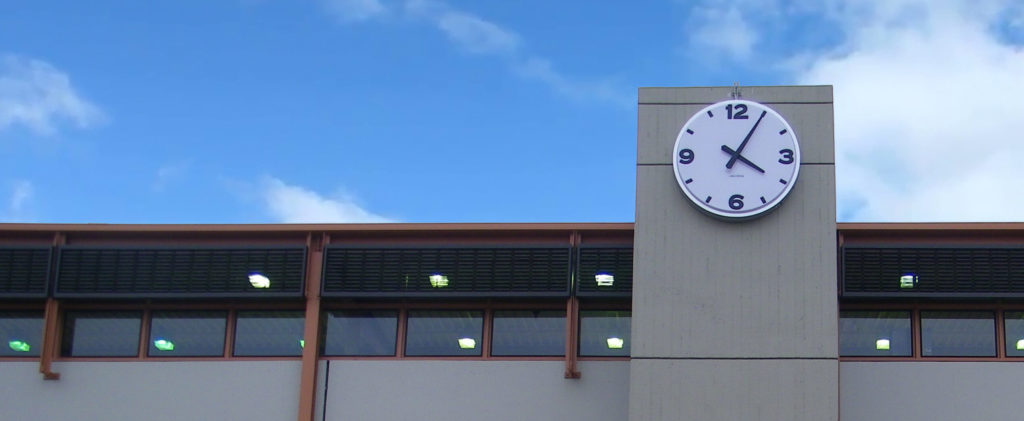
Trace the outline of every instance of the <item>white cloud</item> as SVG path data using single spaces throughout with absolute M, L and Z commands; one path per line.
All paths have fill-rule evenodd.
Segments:
M 11 222 L 22 222 L 30 220 L 29 213 L 29 209 L 34 193 L 33 185 L 29 180 L 16 179 L 7 181 L 7 190 L 9 195 L 7 200 L 6 207 L 0 208 L 0 220 Z
M 797 77 L 798 83 L 834 85 L 837 153 L 837 181 L 841 219 L 867 221 L 1024 221 L 1024 183 L 1019 158 L 1024 153 L 1024 48 L 1006 44 L 991 29 L 998 19 L 1013 18 L 1005 15 L 1002 2 L 913 1 L 858 3 L 856 9 L 842 1 L 833 1 L 834 10 L 855 10 L 849 15 L 834 15 L 845 29 L 846 41 L 836 48 L 833 55 L 814 59 Z
M 710 44 L 718 53 L 745 60 L 751 69 L 768 67 L 789 72 L 794 82 L 801 84 L 827 84 L 834 85 L 837 188 L 840 221 L 1024 221 L 1024 178 L 1018 156 L 1024 156 L 1024 44 L 1024 29 L 1018 24 L 1024 16 L 1024 6 L 1017 0 L 734 0 L 702 3 L 691 10 L 698 30 L 689 41 Z M 820 31 L 820 36 L 802 39 L 810 31 Z M 824 46 L 821 39 L 834 39 Z
M 594 100 L 606 102 L 621 103 L 631 107 L 634 100 L 631 90 L 617 89 L 607 81 L 587 81 L 579 80 L 556 71 L 547 59 L 528 55 L 521 36 L 516 32 L 477 15 L 453 7 L 444 1 L 436 0 L 405 0 L 401 9 L 396 10 L 410 21 L 428 23 L 446 36 L 450 43 L 458 49 L 472 54 L 496 56 L 504 59 L 512 72 L 523 78 L 540 82 L 560 94 L 575 100 Z M 350 17 L 344 20 L 364 20 L 384 15 L 391 11 L 377 0 L 332 0 L 327 3 L 332 12 Z
M 43 61 L 10 55 L 0 56 L 0 130 L 16 125 L 23 125 L 38 134 L 51 134 L 57 131 L 58 121 L 67 121 L 82 129 L 103 121 L 103 114 L 99 108 L 80 96 L 71 85 L 70 78 L 64 73 Z
M 340 196 L 332 198 L 325 197 L 315 192 L 299 186 L 289 185 L 278 179 L 271 177 L 266 177 L 263 183 L 262 190 L 262 198 L 269 213 L 280 222 L 289 223 L 385 223 L 394 221 L 386 217 L 369 212 L 356 203 L 352 198 Z
M 187 171 L 191 165 L 191 161 L 185 160 L 187 161 L 181 161 L 168 163 L 162 166 L 157 169 L 153 186 L 153 190 L 160 191 L 169 183 L 186 175 Z
M 618 103 L 627 107 L 632 107 L 636 97 L 630 93 L 616 89 L 611 83 L 604 81 L 581 81 L 568 78 L 554 69 L 548 60 L 536 57 L 529 57 L 515 64 L 514 68 L 517 73 L 525 78 L 537 80 L 547 85 L 556 92 L 571 99 L 582 101 L 593 100 L 602 100 L 607 102 Z
M 690 29 L 693 42 L 712 48 L 736 59 L 743 60 L 749 58 L 756 39 L 754 30 L 740 11 L 739 5 L 733 4 L 728 7 L 701 7 L 695 13 L 695 18 L 698 23 L 696 28 Z
M 27 180 L 16 180 L 12 182 L 12 192 L 9 204 L 9 210 L 15 214 L 22 212 L 26 204 L 31 198 L 33 194 L 33 187 L 31 182 Z
M 387 12 L 387 8 L 378 0 L 324 0 L 325 7 L 335 16 L 342 21 L 347 22 L 363 21 L 383 15 Z
M 437 27 L 446 34 L 453 43 L 471 53 L 496 53 L 507 54 L 512 53 L 518 49 L 520 40 L 518 35 L 482 18 L 467 13 L 456 11 L 447 11 L 439 16 L 437 20 Z

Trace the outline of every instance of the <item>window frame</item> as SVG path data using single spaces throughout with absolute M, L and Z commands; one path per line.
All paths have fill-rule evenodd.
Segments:
M 39 351 L 39 355 L 27 355 L 23 356 L 15 355 L 0 355 L 0 361 L 32 361 L 41 359 L 45 350 L 43 343 L 45 340 L 45 327 L 46 319 L 45 308 L 39 305 L 20 303 L 12 304 L 4 303 L 0 303 L 0 312 L 19 313 L 40 313 L 42 318 L 41 334 L 40 338 Z M 8 346 L 5 344 L 0 344 L 0 346 Z
M 840 301 L 836 315 L 838 325 L 839 311 L 857 311 L 861 310 L 876 311 L 911 311 L 911 337 L 913 345 L 911 356 L 839 356 L 840 362 L 880 362 L 919 361 L 942 362 L 989 361 L 1020 362 L 1024 356 L 1006 356 L 1004 312 L 1024 312 L 1024 302 L 1006 302 L 1001 300 L 993 302 L 975 301 L 937 301 L 921 300 L 880 302 L 856 300 L 857 301 Z M 993 356 L 924 356 L 922 350 L 921 313 L 929 311 L 982 311 L 994 313 L 996 354 Z
M 409 299 L 401 300 L 326 300 L 322 303 L 321 316 L 331 311 L 360 310 L 385 310 L 398 311 L 398 325 L 396 335 L 396 351 L 394 355 L 378 356 L 344 356 L 317 354 L 320 360 L 457 360 L 534 361 L 564 361 L 571 356 L 580 361 L 628 361 L 630 356 L 578 356 L 578 337 L 570 341 L 571 330 L 567 324 L 574 321 L 578 332 L 578 314 L 568 314 L 566 299 L 554 299 L 529 299 L 446 300 L 442 301 Z M 483 323 L 481 356 L 405 356 L 408 325 L 409 312 L 420 310 L 450 310 L 483 311 Z M 567 345 L 564 354 L 545 356 L 526 356 L 492 355 L 493 324 L 495 312 L 510 310 L 552 310 L 566 312 L 567 329 L 565 334 Z M 599 310 L 631 311 L 631 300 L 606 298 L 581 301 L 578 311 Z M 320 344 L 326 344 L 326 325 L 321 323 Z M 578 298 L 570 297 L 570 301 Z
M 301 356 L 233 356 L 236 323 L 238 311 L 287 310 L 305 311 L 303 302 L 252 302 L 232 303 L 220 301 L 203 302 L 189 301 L 166 301 L 149 303 L 117 301 L 99 302 L 68 301 L 62 301 L 57 322 L 58 330 L 56 338 L 54 361 L 165 361 L 169 362 L 180 361 L 268 360 L 296 361 L 301 360 Z M 61 351 L 64 343 L 64 324 L 67 313 L 77 311 L 141 311 L 142 315 L 137 354 L 131 357 L 117 356 L 64 356 Z M 223 352 L 217 356 L 148 356 L 150 331 L 153 311 L 223 311 L 227 313 Z
M 579 323 L 579 311 L 596 310 L 631 310 L 630 300 L 608 298 L 579 300 L 576 296 L 568 299 L 520 299 L 450 300 L 440 301 L 409 299 L 401 300 L 323 300 L 319 317 L 324 318 L 329 311 L 346 310 L 386 310 L 399 312 L 396 336 L 396 353 L 383 356 L 325 356 L 320 348 L 316 351 L 318 360 L 347 359 L 386 360 L 390 359 L 437 360 L 576 361 L 628 361 L 630 356 L 580 356 L 578 339 Z M 273 360 L 293 361 L 301 360 L 303 356 L 234 356 L 238 313 L 242 311 L 264 311 L 285 310 L 306 312 L 304 301 L 228 302 L 221 300 L 201 302 L 180 300 L 148 302 L 116 300 L 98 301 L 60 300 L 53 361 L 180 361 Z M 406 356 L 405 351 L 409 312 L 417 310 L 460 310 L 483 311 L 481 356 Z M 61 354 L 64 338 L 63 332 L 66 314 L 75 311 L 125 311 L 142 311 L 137 354 L 131 357 L 65 356 Z M 148 351 L 153 312 L 162 311 L 186 311 L 190 310 L 227 311 L 224 351 L 222 355 L 201 357 L 171 356 L 149 356 Z M 557 355 L 541 356 L 491 355 L 495 312 L 509 310 L 566 311 L 566 353 Z M 41 310 L 39 303 L 29 304 L 22 302 L 1 306 L 5 310 Z M 318 346 L 325 345 L 326 324 L 322 318 L 320 322 Z M 41 357 L 0 357 L 0 359 L 33 360 Z M 576 303 L 576 313 L 570 313 L 568 303 Z
M 158 349 L 156 353 L 150 345 L 154 338 L 153 331 L 153 324 L 158 320 L 157 316 L 165 316 L 166 320 L 188 320 L 200 313 L 211 313 L 208 315 L 216 317 L 197 317 L 201 319 L 210 319 L 218 322 L 223 321 L 223 331 L 221 341 L 221 352 L 220 356 L 224 356 L 227 351 L 233 352 L 233 346 L 229 349 L 227 339 L 228 331 L 227 327 L 233 318 L 235 323 L 237 323 L 237 312 L 233 312 L 219 309 L 185 310 L 174 309 L 172 310 L 150 310 L 147 321 L 149 324 L 148 334 L 146 338 L 146 356 L 149 358 L 157 358 L 162 359 L 172 357 L 190 358 L 205 357 L 217 357 L 217 354 L 183 355 L 161 355 Z M 180 336 L 173 338 L 177 342 L 181 343 Z
M 236 359 L 262 359 L 285 358 L 296 358 L 301 359 L 304 347 L 304 344 L 300 349 L 298 355 L 237 355 L 238 322 L 240 318 L 240 313 L 259 313 L 282 312 L 295 312 L 299 314 L 300 318 L 303 322 L 303 328 L 300 336 L 304 334 L 305 322 L 305 311 L 301 309 L 282 308 L 270 309 L 262 307 L 257 309 L 240 308 L 231 310 L 228 317 L 228 324 L 231 331 L 230 336 L 229 358 Z
M 915 311 L 909 308 L 879 309 L 850 309 L 842 308 L 837 311 L 837 327 L 841 328 L 842 316 L 842 312 L 903 312 L 907 313 L 907 320 L 909 323 L 909 339 L 910 337 L 909 355 L 842 355 L 842 340 L 840 336 L 838 343 L 839 345 L 838 351 L 841 358 L 880 358 L 884 359 L 905 358 L 913 357 L 918 343 L 917 329 L 915 325 Z M 843 334 L 839 329 L 838 334 Z
M 996 326 L 999 322 L 996 313 L 1002 314 L 1002 311 L 990 310 L 946 310 L 924 309 L 919 311 L 919 316 L 921 343 L 921 354 L 922 358 L 930 359 L 935 358 L 991 358 L 999 356 L 999 344 L 998 337 L 1000 333 Z M 991 355 L 939 355 L 933 354 L 929 355 L 925 355 L 924 351 L 925 334 L 924 323 L 926 319 L 925 313 L 943 313 L 949 316 L 955 316 L 959 313 L 959 317 L 950 317 L 936 318 L 936 320 L 982 320 L 992 322 L 991 332 L 995 337 L 990 338 L 993 347 Z M 987 314 L 991 316 L 982 318 L 962 317 L 971 313 L 978 314 Z

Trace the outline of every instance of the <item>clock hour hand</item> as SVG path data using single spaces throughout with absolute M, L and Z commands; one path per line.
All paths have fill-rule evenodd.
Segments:
M 732 156 L 726 165 L 726 168 L 731 169 L 735 163 L 740 157 L 742 152 L 758 126 L 766 114 L 766 111 L 763 110 L 761 114 L 758 119 L 748 133 L 735 152 L 730 152 Z
M 732 150 L 732 149 L 725 145 L 721 145 L 721 149 L 732 156 L 731 160 L 738 160 L 748 165 L 761 173 L 765 173 L 765 171 L 761 168 L 743 156 L 737 151 Z

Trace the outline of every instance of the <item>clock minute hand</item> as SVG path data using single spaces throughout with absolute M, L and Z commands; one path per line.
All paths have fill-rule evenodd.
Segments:
M 737 160 L 758 126 L 766 114 L 766 111 L 763 110 L 761 114 L 740 145 L 735 152 L 731 154 L 731 159 L 727 162 L 726 167 L 727 169 L 731 169 L 734 165 Z

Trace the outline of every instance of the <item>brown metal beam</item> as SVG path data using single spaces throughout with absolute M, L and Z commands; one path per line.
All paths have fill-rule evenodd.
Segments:
M 44 380 L 59 380 L 60 374 L 52 371 L 52 361 L 58 353 L 57 347 L 59 327 L 59 304 L 57 300 L 51 297 L 45 303 L 44 322 L 39 371 L 43 376 Z M 56 247 L 63 246 L 66 242 L 66 235 L 62 232 L 55 232 L 52 239 L 52 245 Z M 51 262 L 51 271 L 56 266 L 56 262 Z
M 298 414 L 298 421 L 313 421 L 316 407 L 316 393 L 317 371 L 319 358 L 320 304 L 320 297 L 323 248 L 328 239 L 326 234 L 310 232 L 307 239 L 308 254 L 305 292 L 306 300 L 304 334 L 304 343 L 302 357 Z
M 19 223 L 0 223 L 0 231 L 19 232 L 50 232 L 83 233 L 97 232 L 122 233 L 205 233 L 214 232 L 237 233 L 288 233 L 373 231 L 378 232 L 456 231 L 560 231 L 583 230 L 604 231 L 633 230 L 634 223 L 599 223 L 399 223 L 357 224 L 41 224 Z
M 581 378 L 581 374 L 578 369 L 577 365 L 578 331 L 578 322 L 579 302 L 577 297 L 573 293 L 566 303 L 566 335 L 565 358 L 565 366 L 564 377 L 568 379 L 577 379 Z M 574 248 L 579 245 L 582 235 L 578 232 L 572 232 L 570 239 L 570 243 Z M 573 274 L 571 288 L 576 288 L 575 283 L 579 281 Z
M 52 361 L 57 352 L 58 320 L 59 306 L 57 300 L 53 298 L 48 298 L 46 302 L 44 317 L 44 329 L 39 371 L 43 376 L 43 380 L 60 380 L 60 374 L 52 371 Z
M 565 368 L 564 377 L 568 379 L 577 379 L 581 378 L 581 373 L 578 369 L 577 365 L 578 343 L 578 313 L 579 307 L 577 297 L 573 296 L 567 300 L 566 311 L 567 330 L 565 356 Z

